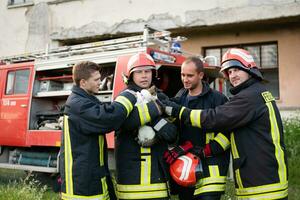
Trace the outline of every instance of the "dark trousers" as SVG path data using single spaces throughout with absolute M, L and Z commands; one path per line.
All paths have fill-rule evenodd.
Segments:
M 106 181 L 108 189 L 110 200 L 117 200 L 117 199 L 114 188 L 112 181 L 112 178 L 110 176 L 106 176 Z

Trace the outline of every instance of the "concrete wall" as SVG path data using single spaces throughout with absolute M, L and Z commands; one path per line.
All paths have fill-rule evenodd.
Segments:
M 63 0 L 34 0 L 32 5 L 7 7 L 7 0 L 1 0 L 0 5 L 0 57 L 12 55 L 45 49 L 48 43 L 52 48 L 68 41 L 88 41 L 140 32 L 146 23 L 158 29 L 170 29 L 190 38 L 182 47 L 191 53 L 201 54 L 202 47 L 213 46 L 219 46 L 229 44 L 251 43 L 271 41 L 278 41 L 279 60 L 280 98 L 278 104 L 282 107 L 300 107 L 300 93 L 298 92 L 300 64 L 300 0 L 220 0 L 191 0 L 187 1 L 161 0 Z
M 182 1 L 166 0 L 162 1 L 158 0 L 101 0 L 33 0 L 34 4 L 30 6 L 22 7 L 7 7 L 7 0 L 2 0 L 0 3 L 0 26 L 5 28 L 0 33 L 0 56 L 4 56 L 44 49 L 47 43 L 53 47 L 58 45 L 57 41 L 93 37 L 98 37 L 102 35 L 113 35 L 121 33 L 141 32 L 145 22 L 159 29 L 171 29 L 189 27 L 207 26 L 257 20 L 268 19 L 300 15 L 300 4 L 299 0 L 267 0 L 263 1 L 255 0 L 205 0 L 201 1 L 197 0 Z

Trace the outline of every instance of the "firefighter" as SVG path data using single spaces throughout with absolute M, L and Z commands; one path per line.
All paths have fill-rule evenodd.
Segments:
M 103 104 L 93 95 L 99 92 L 100 80 L 100 66 L 95 63 L 87 61 L 77 63 L 73 68 L 73 78 L 74 84 L 71 95 L 67 99 L 64 112 L 64 121 L 60 160 L 60 169 L 62 180 L 62 199 L 72 200 L 83 199 L 103 200 L 116 199 L 112 183 L 108 169 L 105 134 L 120 127 L 122 123 L 133 109 L 136 101 L 135 95 L 127 91 L 122 92 L 111 104 Z M 144 105 L 145 108 L 155 110 L 156 112 L 149 113 L 154 117 L 159 116 L 156 104 L 152 102 Z
M 146 124 L 151 127 L 155 133 L 155 139 L 144 147 L 143 142 L 138 142 L 139 127 L 146 125 L 145 121 L 137 117 L 136 111 L 133 111 L 126 120 L 120 130 L 116 132 L 115 145 L 116 171 L 117 191 L 117 195 L 119 199 L 127 200 L 132 199 L 169 199 L 168 186 L 168 179 L 167 168 L 163 160 L 163 153 L 167 148 L 167 143 L 172 143 L 176 141 L 177 133 L 176 126 L 161 117 L 151 118 L 151 123 Z M 149 89 L 155 79 L 156 69 L 155 64 L 151 56 L 145 53 L 137 53 L 129 58 L 125 76 L 127 84 L 129 90 L 139 93 L 143 91 L 143 89 Z M 158 91 L 156 95 L 161 97 L 165 95 Z M 149 118 L 148 113 L 144 113 L 144 118 Z M 135 106 L 140 107 L 140 105 Z
M 196 185 L 191 187 L 182 187 L 183 183 L 176 183 L 172 184 L 172 187 L 174 194 L 179 194 L 179 200 L 204 199 L 220 199 L 225 190 L 226 179 L 229 163 L 229 151 L 230 143 L 228 138 L 228 134 L 220 132 L 209 132 L 204 129 L 194 127 L 180 123 L 180 131 L 179 148 L 177 147 L 165 153 L 164 157 L 169 164 L 172 164 L 176 158 L 189 151 L 197 150 L 197 151 L 202 149 L 205 154 L 199 154 L 203 169 L 202 176 Z M 181 77 L 184 88 L 181 89 L 173 100 L 181 105 L 191 109 L 200 109 L 215 108 L 216 106 L 224 104 L 227 100 L 226 96 L 219 92 L 210 88 L 208 83 L 203 80 L 204 74 L 203 62 L 198 57 L 188 57 L 183 63 L 181 67 Z
M 196 110 L 192 110 L 176 105 L 172 102 L 164 101 L 167 106 L 168 113 L 174 116 L 179 116 L 185 123 L 193 126 L 210 130 L 217 130 L 226 129 L 232 131 L 231 136 L 231 150 L 233 158 L 233 167 L 235 175 L 235 180 L 236 196 L 240 199 L 288 199 L 288 173 L 286 152 L 283 135 L 283 127 L 279 111 L 275 102 L 275 99 L 262 83 L 263 77 L 249 52 L 243 49 L 233 48 L 227 51 L 223 56 L 221 70 L 229 80 L 232 86 L 230 90 L 233 96 L 228 102 L 214 109 Z

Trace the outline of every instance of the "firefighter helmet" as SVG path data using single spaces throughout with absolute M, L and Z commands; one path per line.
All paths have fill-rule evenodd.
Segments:
M 264 79 L 256 64 L 251 54 L 247 51 L 243 49 L 235 48 L 231 48 L 224 54 L 222 58 L 221 69 L 220 71 L 224 73 L 225 77 L 229 78 L 228 77 L 228 72 L 226 71 L 230 68 L 235 67 L 243 70 L 247 72 L 254 77 L 259 79 L 260 80 Z
M 185 155 L 181 156 L 177 158 L 175 162 L 170 165 L 170 172 L 171 176 L 175 182 L 179 185 L 186 187 L 190 186 L 194 186 L 196 184 L 197 180 L 201 175 L 203 171 L 200 159 L 192 153 L 189 152 Z
M 125 74 L 126 77 L 129 78 L 132 72 L 133 72 L 142 68 L 145 69 L 156 69 L 155 67 L 155 63 L 152 57 L 148 54 L 143 52 L 140 52 L 136 54 L 132 56 L 131 56 L 128 62 L 127 67 Z

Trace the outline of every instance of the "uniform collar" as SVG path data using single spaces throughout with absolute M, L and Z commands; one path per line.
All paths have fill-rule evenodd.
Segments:
M 202 91 L 201 93 L 195 96 L 195 97 L 199 97 L 199 98 L 205 95 L 211 91 L 211 88 L 210 88 L 208 83 L 203 81 L 202 82 L 202 87 L 203 85 Z M 182 89 L 184 90 L 183 93 L 184 96 L 188 96 L 188 90 L 186 89 Z
M 91 99 L 93 101 L 95 101 L 99 103 L 99 100 L 93 95 L 88 94 L 86 91 L 79 87 L 75 85 L 73 85 L 72 89 L 71 89 L 73 93 L 74 93 L 81 96 Z
M 260 81 L 254 78 L 251 78 L 246 81 L 235 87 L 233 87 L 230 89 L 230 93 L 233 95 L 236 95 L 238 93 L 242 90 L 252 85 L 257 82 L 258 82 Z

